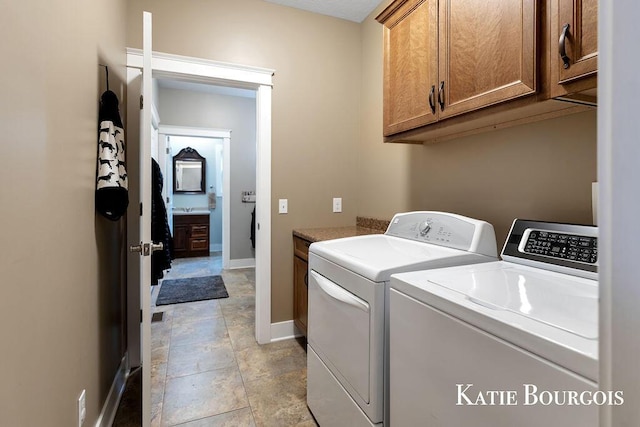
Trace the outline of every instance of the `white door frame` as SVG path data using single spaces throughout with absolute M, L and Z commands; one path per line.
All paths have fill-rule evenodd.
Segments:
M 223 269 L 230 269 L 230 225 L 231 211 L 230 196 L 231 192 L 230 187 L 230 166 L 231 162 L 230 155 L 231 131 L 222 129 L 204 128 L 170 125 L 159 125 L 159 132 L 161 135 L 172 136 L 186 136 L 223 139 L 223 145 L 223 216 L 222 242 L 223 250 Z
M 153 76 L 180 80 L 256 90 L 256 113 L 257 117 L 256 130 L 256 269 L 255 336 L 258 343 L 263 344 L 271 342 L 271 131 L 272 79 L 275 70 L 220 62 L 216 61 L 157 52 L 153 52 L 152 57 Z M 142 50 L 127 48 L 127 66 L 142 68 Z

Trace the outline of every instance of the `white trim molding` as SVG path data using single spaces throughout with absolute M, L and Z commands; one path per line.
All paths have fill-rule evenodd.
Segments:
M 231 130 L 225 129 L 207 128 L 203 128 L 191 126 L 180 126 L 160 124 L 158 127 L 159 133 L 174 136 L 191 136 L 196 137 L 219 138 L 230 138 L 231 134 Z
M 256 99 L 257 103 L 257 122 L 256 129 L 257 139 L 256 162 L 257 189 L 256 200 L 256 296 L 255 329 L 256 339 L 259 344 L 265 344 L 271 342 L 271 206 L 271 121 L 272 87 L 268 85 L 263 85 L 258 88 Z
M 229 261 L 229 265 L 228 269 L 252 268 L 256 266 L 255 258 L 247 258 L 243 259 L 232 259 Z
M 255 89 L 259 86 L 264 85 L 272 86 L 272 78 L 275 70 L 263 68 L 222 62 L 199 58 L 164 53 L 153 51 L 152 56 L 152 67 L 154 77 L 168 77 L 174 80 L 181 80 L 193 82 L 200 82 L 217 84 L 221 86 L 231 86 Z M 127 66 L 142 68 L 142 50 L 133 48 L 127 48 Z
M 129 374 L 128 355 L 126 352 L 122 359 L 102 409 L 95 425 L 97 427 L 109 427 L 113 424 L 121 398 L 124 391 Z
M 231 238 L 231 196 L 231 180 L 230 176 L 231 172 L 231 155 L 230 138 L 228 137 L 223 139 L 223 186 L 222 207 L 223 211 L 222 248 L 223 268 L 226 269 L 230 268 Z
M 295 338 L 303 335 L 295 325 L 293 320 L 274 323 L 271 324 L 271 342 L 281 341 Z

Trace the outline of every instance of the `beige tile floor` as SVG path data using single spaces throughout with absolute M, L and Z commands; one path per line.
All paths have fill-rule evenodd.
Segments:
M 152 426 L 189 426 L 194 427 L 219 426 L 317 426 L 306 405 L 306 355 L 303 343 L 293 339 L 260 346 L 254 339 L 255 287 L 254 269 L 222 270 L 219 253 L 210 257 L 175 260 L 165 279 L 221 274 L 224 280 L 230 298 L 154 307 L 155 312 L 164 311 L 163 321 L 152 323 Z M 158 289 L 154 290 L 151 298 L 155 301 Z

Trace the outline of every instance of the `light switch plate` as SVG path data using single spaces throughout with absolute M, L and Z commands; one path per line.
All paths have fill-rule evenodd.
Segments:
M 334 213 L 338 213 L 342 212 L 342 198 L 333 198 L 333 211 Z
M 288 199 L 279 199 L 279 214 L 287 214 L 288 212 Z

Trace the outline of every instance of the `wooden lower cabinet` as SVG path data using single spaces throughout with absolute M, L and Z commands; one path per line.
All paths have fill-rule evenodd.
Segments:
M 307 334 L 308 308 L 308 249 L 311 242 L 294 236 L 294 275 L 293 279 L 294 291 L 294 304 L 293 308 L 294 314 L 294 323 L 301 332 L 306 336 Z
M 174 253 L 176 258 L 205 256 L 209 256 L 209 215 L 173 215 L 173 222 Z

